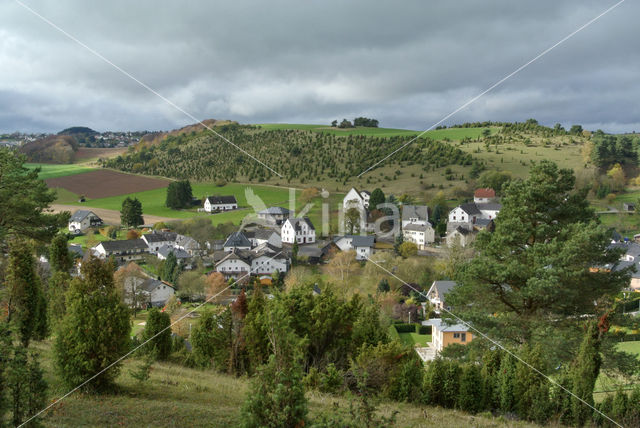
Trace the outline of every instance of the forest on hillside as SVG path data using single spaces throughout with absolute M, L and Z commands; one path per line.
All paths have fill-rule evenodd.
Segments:
M 240 148 L 281 174 L 289 181 L 294 179 L 303 183 L 328 179 L 339 182 L 345 182 L 371 166 L 374 160 L 381 159 L 407 142 L 407 137 L 342 136 L 298 130 L 275 130 L 263 131 L 250 126 L 229 125 L 219 128 L 219 132 Z M 261 182 L 268 180 L 275 175 L 262 165 L 241 152 L 231 144 L 208 132 L 193 132 L 189 134 L 170 135 L 156 145 L 140 145 L 126 155 L 104 162 L 104 166 L 125 171 L 183 179 L 208 180 L 232 180 L 241 178 Z M 404 166 L 419 164 L 426 172 L 452 165 L 471 165 L 473 160 L 471 155 L 449 144 L 428 139 L 420 139 L 395 155 L 393 160 Z

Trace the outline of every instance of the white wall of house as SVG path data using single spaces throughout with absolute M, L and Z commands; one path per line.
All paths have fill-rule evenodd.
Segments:
M 165 284 L 162 284 L 153 289 L 150 296 L 150 301 L 152 304 L 156 304 L 164 306 L 171 296 L 175 295 L 175 291 L 172 287 Z
M 419 250 L 424 250 L 428 244 L 435 242 L 435 231 L 432 227 L 428 226 L 421 230 L 403 230 L 403 238 L 405 242 L 410 242 L 415 243 Z
M 272 256 L 263 255 L 252 260 L 251 270 L 252 274 L 259 275 L 267 274 L 270 275 L 277 270 L 282 273 L 287 272 L 287 264 L 285 259 L 275 259 L 270 257 Z
M 449 222 L 456 222 L 460 223 L 465 222 L 471 222 L 472 220 L 468 214 L 460 207 L 455 207 L 449 214 Z
M 351 208 L 356 208 L 362 211 L 368 208 L 369 204 L 370 195 L 364 192 L 358 193 L 355 188 L 351 188 L 349 192 L 345 196 L 343 200 L 343 208 L 345 212 Z
M 210 199 L 206 199 L 204 204 L 204 208 L 206 212 L 221 211 L 231 210 L 239 208 L 237 204 L 213 204 L 208 200 Z
M 480 210 L 482 214 L 482 217 L 486 219 L 495 219 L 499 212 L 499 210 L 495 209 L 482 209 L 482 207 L 480 207 Z
M 296 242 L 299 244 L 308 243 L 314 243 L 316 238 L 315 233 L 315 229 L 311 228 L 305 221 L 301 221 L 298 223 L 300 227 L 298 230 L 295 230 L 290 220 L 291 219 L 287 219 L 283 225 L 281 231 L 281 239 L 283 243 L 288 243 L 292 244 Z
M 244 261 L 239 259 L 229 259 L 219 263 L 216 267 L 217 271 L 226 275 L 236 275 L 242 272 L 250 272 L 251 266 Z
M 355 247 L 356 256 L 356 260 L 366 260 L 372 255 L 373 251 L 374 250 L 370 247 Z

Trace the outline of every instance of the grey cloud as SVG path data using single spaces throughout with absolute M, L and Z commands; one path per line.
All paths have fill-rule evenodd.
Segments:
M 27 1 L 30 6 L 195 116 L 233 119 L 243 122 L 301 122 L 326 123 L 335 118 L 369 115 L 378 118 L 383 126 L 424 129 L 614 3 L 593 0 L 557 2 L 472 1 L 340 2 L 247 1 L 243 2 L 126 2 L 122 0 L 108 3 Z M 193 122 L 13 2 L 0 4 L 0 103 L 0 130 L 56 131 L 70 125 L 85 125 L 100 129 L 167 129 Z M 524 120 L 532 116 L 545 123 L 578 123 L 611 131 L 640 129 L 637 102 L 640 90 L 636 77 L 640 65 L 635 18 L 640 10 L 636 3 L 627 2 L 447 122 L 451 124 L 472 120 Z

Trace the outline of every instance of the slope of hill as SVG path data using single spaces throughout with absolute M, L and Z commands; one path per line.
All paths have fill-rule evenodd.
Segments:
M 59 132 L 58 135 L 93 135 L 98 134 L 98 132 L 92 129 L 87 127 L 76 126 L 74 127 L 67 128 Z
M 105 166 L 132 172 L 198 180 L 210 180 L 223 179 L 229 181 L 269 182 L 275 184 L 313 184 L 327 187 L 344 186 L 377 160 L 398 149 L 408 141 L 406 137 L 396 136 L 385 137 L 361 135 L 349 135 L 343 136 L 322 132 L 294 129 L 265 130 L 254 126 L 232 124 L 218 129 L 233 145 L 206 131 L 166 136 L 161 141 L 154 144 L 140 143 L 134 152 L 105 162 Z M 403 173 L 402 169 L 408 167 L 426 173 L 453 165 L 470 166 L 473 160 L 473 156 L 448 143 L 422 138 L 398 152 L 394 159 L 398 167 L 383 173 L 383 179 L 390 181 Z M 261 161 L 263 165 L 243 153 L 238 147 Z M 264 165 L 279 173 L 282 177 L 278 176 Z
M 560 128 L 550 128 L 539 125 L 534 119 L 521 123 L 491 123 L 468 124 L 430 131 L 362 176 L 357 176 L 362 172 L 404 145 L 419 133 L 414 131 L 379 128 L 354 128 L 344 131 L 318 125 L 282 124 L 240 125 L 228 122 L 215 129 L 236 145 L 282 175 L 280 177 L 235 147 L 207 131 L 188 128 L 157 136 L 151 141 L 144 141 L 137 145 L 134 152 L 102 163 L 106 166 L 126 171 L 177 178 L 188 178 L 196 181 L 219 180 L 242 182 L 262 182 L 278 185 L 303 187 L 313 185 L 333 191 L 346 191 L 351 185 L 369 189 L 380 186 L 387 192 L 423 197 L 425 192 L 436 192 L 442 188 L 451 195 L 467 190 L 479 171 L 495 169 L 509 171 L 515 177 L 526 176 L 531 160 L 550 159 L 562 166 L 578 170 L 585 167 L 583 145 L 590 137 L 585 134 L 572 134 Z M 215 127 L 222 122 L 214 121 Z

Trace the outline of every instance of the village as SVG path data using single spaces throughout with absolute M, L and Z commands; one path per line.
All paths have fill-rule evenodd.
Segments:
M 294 265 L 323 265 L 337 253 L 347 253 L 358 263 L 365 264 L 375 253 L 393 253 L 403 243 L 411 255 L 419 257 L 441 257 L 444 249 L 469 247 L 481 230 L 492 231 L 501 206 L 495 191 L 490 188 L 475 189 L 473 200 L 461 204 L 448 211 L 445 236 L 439 237 L 432 224 L 431 209 L 426 205 L 400 204 L 397 217 L 389 216 L 391 222 L 382 227 L 380 219 L 372 220 L 371 192 L 353 188 L 343 197 L 342 208 L 345 226 L 352 233 L 320 237 L 309 217 L 295 217 L 295 212 L 280 206 L 272 206 L 257 212 L 252 221 L 233 232 L 225 239 L 200 243 L 197 236 L 185 236 L 167 229 L 154 229 L 152 224 L 142 228 L 144 233 L 133 239 L 103 241 L 84 252 L 79 244 L 69 244 L 69 251 L 77 257 L 79 273 L 82 257 L 91 255 L 104 260 L 111 259 L 123 270 L 130 263 L 139 263 L 146 277 L 132 276 L 126 282 L 129 295 L 141 295 L 127 300 L 127 305 L 141 309 L 156 307 L 163 308 L 171 298 L 177 296 L 177 284 L 144 269 L 150 258 L 165 262 L 172 257 L 181 270 L 192 270 L 200 262 L 209 276 L 217 272 L 228 284 L 234 284 L 236 292 L 252 283 L 267 287 L 281 283 Z M 421 292 L 428 297 L 420 302 L 416 327 L 404 325 L 395 328 L 401 334 L 410 331 L 429 333 L 430 341 L 416 341 L 415 350 L 423 361 L 431 361 L 450 344 L 467 344 L 475 338 L 466 323 L 446 323 L 439 316 L 452 308 L 446 303 L 446 296 L 457 284 L 453 281 L 444 279 L 435 281 Z M 91 211 L 82 209 L 75 212 L 69 219 L 68 231 L 71 236 L 90 233 L 104 226 L 103 220 Z M 613 232 L 610 247 L 623 248 L 625 254 L 615 269 L 623 269 L 632 266 L 640 267 L 640 244 Z M 206 197 L 200 210 L 209 214 L 236 210 L 240 207 L 234 195 Z M 627 292 L 640 291 L 640 268 L 632 275 Z M 225 303 L 231 303 L 236 297 L 230 296 Z M 382 209 L 389 204 L 378 204 Z

